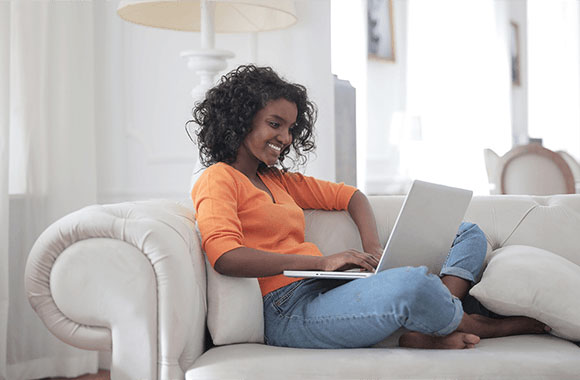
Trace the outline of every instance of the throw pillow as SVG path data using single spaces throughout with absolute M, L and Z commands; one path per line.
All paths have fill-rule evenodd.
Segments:
M 207 326 L 214 345 L 223 345 L 239 343 L 264 343 L 264 335 L 263 302 L 257 278 L 239 278 L 222 275 L 215 271 L 204 254 L 207 277 Z M 201 234 L 196 223 L 196 232 L 201 242 Z
M 470 294 L 480 301 L 484 306 L 496 313 L 507 316 L 525 316 L 533 318 L 545 323 L 552 328 L 552 334 L 573 341 L 580 341 L 580 298 L 577 293 L 580 288 L 580 267 L 566 259 L 551 252 L 530 246 L 513 245 L 502 248 L 496 251 L 483 274 L 481 282 L 476 285 L 470 290 Z
M 207 293 L 207 301 L 208 305 L 207 322 L 208 329 L 215 345 L 224 345 L 238 343 L 264 343 L 263 331 L 264 329 L 263 306 L 261 292 L 256 278 L 240 278 L 225 276 L 220 274 L 214 270 L 206 259 L 207 278 L 208 282 Z

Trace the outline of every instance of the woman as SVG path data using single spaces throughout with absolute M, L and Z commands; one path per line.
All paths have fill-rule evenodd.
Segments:
M 427 273 L 426 268 L 397 268 L 381 272 L 368 278 L 351 281 L 288 278 L 280 274 L 285 270 L 342 270 L 356 268 L 374 271 L 382 252 L 374 216 L 366 196 L 353 187 L 319 180 L 287 171 L 284 164 L 292 150 L 294 163 L 305 163 L 307 153 L 314 149 L 313 133 L 316 111 L 303 86 L 283 81 L 272 69 L 249 65 L 240 67 L 224 76 L 219 84 L 207 92 L 205 100 L 194 108 L 193 120 L 199 127 L 196 133 L 201 162 L 208 167 L 195 184 L 192 194 L 203 247 L 211 264 L 219 273 L 230 276 L 258 277 L 263 297 L 266 344 L 280 346 L 322 348 L 367 347 L 379 342 L 401 327 L 411 330 L 399 339 L 400 346 L 423 348 L 472 348 L 483 338 L 525 333 L 543 333 L 549 328 L 533 319 L 522 317 L 495 319 L 464 312 L 462 301 L 480 271 L 486 252 L 485 236 L 477 226 L 463 222 L 439 277 Z M 304 209 L 348 210 L 360 233 L 363 252 L 351 249 L 324 257 L 315 245 L 304 241 Z

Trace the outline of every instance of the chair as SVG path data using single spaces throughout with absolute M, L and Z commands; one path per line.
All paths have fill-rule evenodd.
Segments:
M 545 148 L 538 144 L 531 144 L 515 147 L 500 158 L 492 149 L 485 149 L 484 154 L 490 187 L 490 194 L 521 194 L 536 195 L 571 194 L 576 192 L 575 182 L 573 172 L 566 161 L 560 154 Z
M 580 165 L 578 162 L 573 156 L 566 152 L 561 150 L 556 152 L 566 161 L 572 171 L 575 180 L 576 192 L 576 193 L 580 193 Z

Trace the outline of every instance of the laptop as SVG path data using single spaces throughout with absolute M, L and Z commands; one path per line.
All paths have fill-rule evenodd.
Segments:
M 430 272 L 438 274 L 447 256 L 473 195 L 472 191 L 421 181 L 415 179 L 405 199 L 375 272 L 362 272 L 358 269 L 338 272 L 322 271 L 287 270 L 282 273 L 286 276 L 291 277 L 341 279 L 351 279 L 366 278 L 388 269 L 407 266 L 427 266 Z

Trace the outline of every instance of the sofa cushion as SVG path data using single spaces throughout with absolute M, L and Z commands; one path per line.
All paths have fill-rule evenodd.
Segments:
M 523 315 L 539 320 L 551 327 L 553 335 L 580 342 L 580 298 L 577 293 L 580 288 L 580 267 L 566 259 L 546 250 L 528 246 L 514 245 L 501 248 L 495 252 L 486 269 L 480 282 L 470 290 L 470 294 L 476 298 L 487 308 L 499 314 L 508 316 Z
M 186 380 L 217 379 L 253 379 L 257 380 L 296 379 L 422 379 L 433 378 L 458 379 L 576 379 L 580 370 L 580 348 L 574 344 L 548 335 L 524 335 L 482 340 L 474 349 L 462 350 L 424 350 L 399 348 L 387 349 L 333 349 L 325 350 L 284 348 L 253 344 L 233 345 L 213 348 L 203 354 L 186 373 Z

